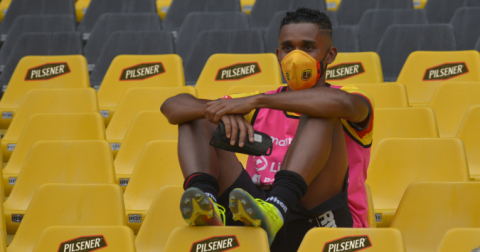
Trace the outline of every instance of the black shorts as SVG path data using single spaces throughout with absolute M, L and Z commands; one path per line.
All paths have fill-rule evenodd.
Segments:
M 319 205 L 310 210 L 307 209 L 299 203 L 292 209 L 290 209 L 283 226 L 278 232 L 274 241 L 271 246 L 271 252 L 292 252 L 297 251 L 306 233 L 311 229 L 317 227 L 353 227 L 353 219 L 349 207 L 347 198 L 348 180 L 348 172 L 347 172 L 343 191 Z M 236 188 L 240 188 L 248 192 L 255 198 L 259 198 L 265 201 L 271 190 L 266 191 L 259 188 L 255 185 L 247 172 L 244 169 L 237 179 L 218 199 L 218 203 L 225 207 L 226 211 L 226 226 L 244 226 L 243 222 L 238 221 L 236 222 L 232 220 L 232 214 L 228 207 L 229 203 L 229 195 L 232 190 Z

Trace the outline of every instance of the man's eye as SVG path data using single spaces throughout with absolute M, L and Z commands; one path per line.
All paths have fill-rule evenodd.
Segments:
M 305 49 L 310 50 L 314 49 L 314 47 L 310 45 L 306 45 L 305 48 Z

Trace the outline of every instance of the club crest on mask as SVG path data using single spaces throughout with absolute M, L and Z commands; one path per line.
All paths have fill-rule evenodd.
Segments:
M 285 73 L 287 80 L 290 80 L 290 75 L 287 73 Z
M 311 69 L 307 69 L 303 71 L 302 71 L 301 75 L 301 79 L 304 81 L 306 81 L 310 79 L 312 75 L 312 71 Z

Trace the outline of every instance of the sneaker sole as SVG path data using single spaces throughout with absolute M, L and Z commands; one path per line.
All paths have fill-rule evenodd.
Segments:
M 262 223 L 262 219 L 265 220 L 266 216 L 262 215 L 263 212 L 258 208 L 257 203 L 248 193 L 243 190 L 235 189 L 230 193 L 229 200 L 229 207 L 233 215 L 233 220 L 240 221 L 244 222 L 246 226 L 250 226 L 261 227 Z
M 204 226 L 208 225 L 204 220 L 204 215 L 211 219 L 213 216 L 213 210 L 210 205 L 211 204 L 209 199 L 202 190 L 195 188 L 189 188 L 183 193 L 180 204 L 180 208 L 182 216 L 189 226 Z

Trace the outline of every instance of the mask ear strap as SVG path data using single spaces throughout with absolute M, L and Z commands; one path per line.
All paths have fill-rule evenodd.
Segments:
M 324 70 L 324 61 L 329 52 L 331 48 L 330 46 L 327 51 L 327 52 L 324 57 L 321 61 L 317 61 L 317 68 L 319 72 L 317 75 L 317 82 L 318 80 L 321 76 L 321 74 L 322 76 L 325 70 L 326 72 L 326 66 Z

